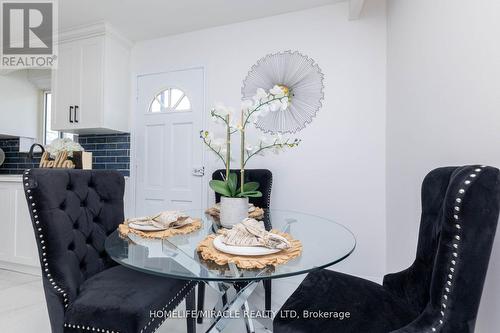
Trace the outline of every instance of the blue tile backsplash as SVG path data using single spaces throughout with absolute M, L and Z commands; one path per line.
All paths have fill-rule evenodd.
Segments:
M 0 167 L 0 174 L 21 174 L 25 169 L 34 168 L 38 167 L 41 157 L 41 153 L 34 153 L 35 160 L 28 159 L 28 153 L 23 153 L 19 152 L 19 138 L 10 138 L 8 139 L 0 139 L 0 147 L 5 153 L 5 159 L 4 163 Z
M 129 176 L 130 172 L 130 134 L 126 133 L 124 134 L 98 135 L 80 135 L 78 139 L 79 142 L 85 150 L 93 153 L 93 169 L 105 169 L 118 170 L 125 176 Z
M 130 134 L 127 133 L 123 134 L 91 135 L 80 135 L 77 140 L 85 150 L 93 153 L 93 169 L 99 169 L 118 170 L 125 176 L 130 176 Z M 41 154 L 36 152 L 34 161 L 27 158 L 28 154 L 19 152 L 19 139 L 16 138 L 12 139 L 0 139 L 0 148 L 5 151 L 6 158 L 4 163 L 0 168 L 0 174 L 21 174 L 25 169 L 38 167 L 41 156 Z

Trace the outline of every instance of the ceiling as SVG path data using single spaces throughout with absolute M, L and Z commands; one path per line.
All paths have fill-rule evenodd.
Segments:
M 108 22 L 129 39 L 135 41 L 150 39 L 217 26 L 250 20 L 295 11 L 331 4 L 343 0 L 189 0 L 64 0 L 59 2 L 59 24 L 61 30 L 80 25 L 103 21 Z

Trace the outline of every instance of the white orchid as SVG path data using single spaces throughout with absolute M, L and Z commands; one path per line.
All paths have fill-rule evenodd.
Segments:
M 246 145 L 245 149 L 248 154 L 249 154 L 256 150 L 257 149 L 259 148 L 256 146 L 250 145 L 252 144 L 247 144 L 249 145 Z
M 289 105 L 288 100 L 285 99 L 281 101 L 281 110 L 284 111 L 288 108 Z
M 285 92 L 284 91 L 280 86 L 276 85 L 271 89 L 270 89 L 269 93 L 273 95 L 274 95 L 275 98 L 281 98 L 285 96 Z
M 84 149 L 80 144 L 68 138 L 63 138 L 61 139 L 56 139 L 52 141 L 49 145 L 45 146 L 45 150 L 49 153 L 52 158 L 54 158 L 61 152 L 68 152 L 68 156 L 73 156 L 73 152 L 78 151 L 83 151 Z
M 270 103 L 269 107 L 271 112 L 275 112 L 281 110 L 282 106 L 282 104 L 280 100 L 274 100 L 274 101 Z
M 245 140 L 246 131 L 248 123 L 258 123 L 259 119 L 266 116 L 271 112 L 283 111 L 288 108 L 289 102 L 287 97 L 288 91 L 286 87 L 276 85 L 267 92 L 263 88 L 258 88 L 255 95 L 252 99 L 243 100 L 241 103 L 241 118 L 230 116 L 234 113 L 233 109 L 219 102 L 211 113 L 215 121 L 225 124 L 226 136 L 223 138 L 215 138 L 213 134 L 207 131 L 201 131 L 200 136 L 206 146 L 217 155 L 219 159 L 223 162 L 226 169 L 226 177 L 230 177 L 231 163 L 234 159 L 231 152 L 231 137 L 234 133 L 239 132 L 241 136 L 240 156 L 241 162 L 241 193 L 243 193 L 244 178 L 243 177 L 246 164 L 252 157 L 262 155 L 269 151 L 271 151 L 277 154 L 286 148 L 296 147 L 300 143 L 300 139 L 285 139 L 280 135 L 268 137 L 262 136 L 258 144 L 248 144 Z
M 254 97 L 253 98 L 255 102 L 264 102 L 268 100 L 268 94 L 264 89 L 260 88 L 258 88 Z

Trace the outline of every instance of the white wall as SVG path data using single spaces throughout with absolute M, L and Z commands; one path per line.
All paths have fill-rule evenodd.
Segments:
M 496 0 L 389 0 L 388 5 L 387 146 L 387 245 L 388 265 L 390 270 L 398 270 L 408 266 L 414 258 L 420 214 L 419 194 L 421 182 L 426 173 L 437 166 L 458 165 L 479 163 L 500 166 L 500 18 L 500 3 Z M 497 237 L 481 306 L 477 332 L 484 333 L 498 332 L 500 324 L 500 241 Z
M 386 61 L 386 23 L 385 2 L 381 0 L 368 1 L 362 21 L 348 21 L 348 4 L 344 3 L 252 21 L 138 43 L 133 50 L 133 75 L 179 69 L 202 65 L 206 67 L 207 109 L 218 100 L 239 107 L 241 84 L 249 69 L 258 59 L 269 53 L 289 49 L 301 51 L 317 61 L 326 75 L 325 104 L 315 120 L 301 134 L 303 141 L 298 150 L 256 161 L 249 167 L 264 167 L 274 170 L 273 207 L 294 209 L 329 217 L 347 226 L 358 236 L 358 246 L 354 254 L 344 263 L 334 268 L 371 278 L 380 278 L 385 272 L 385 89 Z M 212 163 L 209 168 L 221 167 Z
M 28 75 L 26 70 L 21 70 L 5 75 L 0 75 L 0 135 L 4 135 L 21 136 L 35 138 L 39 136 L 39 126 L 42 115 L 40 111 L 41 101 L 41 96 L 40 92 L 28 79 Z

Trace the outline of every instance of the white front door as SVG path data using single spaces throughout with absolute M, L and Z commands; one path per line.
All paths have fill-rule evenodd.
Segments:
M 202 157 L 202 144 L 199 138 L 199 132 L 203 127 L 202 123 L 204 108 L 204 72 L 202 68 L 184 70 L 139 76 L 135 128 L 136 146 L 136 215 L 141 216 L 152 214 L 166 210 L 175 210 L 196 209 L 202 207 L 202 172 L 197 171 L 203 168 Z

